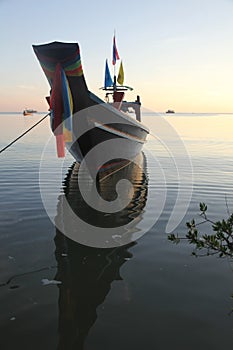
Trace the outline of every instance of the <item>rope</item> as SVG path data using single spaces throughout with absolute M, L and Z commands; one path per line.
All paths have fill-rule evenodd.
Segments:
M 47 114 L 31 127 L 28 129 L 23 133 L 19 136 L 6 146 L 0 150 L 0 154 L 1 153 L 7 149 L 17 141 L 25 135 L 35 127 L 43 121 L 46 117 L 50 115 L 50 112 L 47 113 Z

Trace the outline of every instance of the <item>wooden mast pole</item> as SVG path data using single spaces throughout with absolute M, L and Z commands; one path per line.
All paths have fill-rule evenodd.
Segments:
M 113 90 L 116 91 L 116 63 L 115 61 L 114 68 L 114 77 L 113 86 Z M 116 31 L 114 27 L 114 40 L 116 40 Z

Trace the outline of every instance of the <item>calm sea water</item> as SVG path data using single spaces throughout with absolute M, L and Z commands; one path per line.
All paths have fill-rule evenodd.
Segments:
M 49 121 L 45 121 L 7 150 L 1 154 L 0 249 L 0 330 L 0 349 L 86 349 L 90 350 L 109 349 L 141 349 L 145 347 L 152 349 L 217 349 L 231 346 L 233 338 L 233 298 L 233 263 L 227 259 L 220 259 L 214 256 L 198 258 L 191 257 L 192 247 L 185 242 L 175 246 L 167 240 L 169 219 L 174 232 L 184 236 L 186 229 L 185 222 L 198 217 L 199 202 L 206 202 L 211 220 L 217 220 L 227 216 L 227 210 L 233 211 L 233 114 L 183 114 L 167 115 L 145 114 L 142 119 L 150 128 L 155 137 L 151 135 L 145 148 L 147 162 L 146 177 L 135 178 L 137 197 L 131 207 L 120 219 L 115 216 L 114 221 L 125 219 L 139 211 L 153 226 L 145 235 L 134 243 L 115 249 L 104 249 L 88 248 L 67 239 L 53 226 L 43 205 L 40 191 L 42 186 L 50 196 L 51 211 L 57 211 L 55 215 L 59 216 L 63 191 L 68 192 L 76 207 L 81 207 L 88 219 L 89 214 L 78 198 L 78 190 L 74 186 L 75 174 L 71 175 L 72 156 L 68 156 L 62 166 L 61 178 L 56 179 L 56 170 L 59 163 L 55 155 L 53 139 L 48 145 L 44 154 L 44 147 L 50 138 Z M 0 144 L 1 148 L 37 121 L 42 115 L 27 117 L 14 113 L 0 114 L 1 132 Z M 47 158 L 42 170 L 46 176 L 39 181 L 41 159 Z M 43 285 L 42 280 L 55 280 L 63 283 Z M 178 197 L 178 202 L 172 221 L 171 215 Z M 155 220 L 161 206 L 161 215 Z M 163 208 L 161 201 L 162 196 L 165 202 Z M 188 203 L 191 189 L 193 195 Z M 103 191 L 111 193 L 107 187 Z M 56 191 L 59 187 L 60 196 Z

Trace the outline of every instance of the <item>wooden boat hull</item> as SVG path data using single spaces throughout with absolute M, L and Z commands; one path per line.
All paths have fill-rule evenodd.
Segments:
M 102 166 L 104 164 L 110 166 L 118 161 L 121 162 L 122 159 L 133 161 L 136 156 L 140 153 L 144 144 L 147 135 L 147 131 L 143 129 L 138 125 L 131 121 L 129 117 L 124 116 L 123 113 L 116 111 L 111 107 L 106 104 L 100 104 L 79 112 L 77 117 L 73 118 L 73 127 L 75 139 L 72 143 L 67 143 L 67 146 L 70 152 L 78 162 L 82 162 L 84 158 L 91 174 L 91 175 L 95 177 L 98 171 L 103 171 Z
M 76 161 L 81 162 L 84 158 L 91 174 L 94 178 L 96 174 L 101 167 L 101 161 L 105 160 L 103 164 L 110 163 L 115 163 L 116 159 L 132 159 L 140 153 L 149 131 L 143 124 L 122 111 L 117 109 L 100 99 L 88 90 L 82 69 L 78 44 L 72 43 L 66 43 L 54 42 L 49 44 L 33 46 L 35 52 L 48 79 L 51 86 L 51 95 L 53 99 L 53 103 L 49 97 L 50 106 L 53 110 L 51 123 L 53 132 L 56 134 L 56 129 L 54 124 L 57 124 L 55 119 L 56 115 L 53 108 L 54 103 L 53 92 L 57 89 L 56 76 L 56 72 L 58 68 L 64 72 L 71 95 L 72 99 L 73 112 L 72 121 L 72 141 L 67 141 L 66 146 L 74 157 Z M 119 155 L 117 156 L 116 148 L 117 148 Z M 103 147 L 106 142 L 106 148 Z M 57 105 L 60 103 L 55 101 Z

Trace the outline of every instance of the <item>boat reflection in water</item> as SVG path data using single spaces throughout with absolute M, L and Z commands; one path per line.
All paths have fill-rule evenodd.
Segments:
M 58 267 L 55 279 L 63 282 L 58 285 L 59 291 L 59 350 L 79 349 L 83 349 L 85 340 L 91 328 L 94 324 L 97 318 L 97 307 L 103 303 L 111 288 L 112 281 L 121 280 L 120 269 L 123 264 L 133 256 L 129 249 L 134 246 L 137 242 L 131 242 L 125 245 L 114 248 L 98 248 L 85 246 L 70 239 L 57 229 L 55 239 L 56 249 L 55 254 Z M 62 196 L 65 196 L 73 210 L 76 213 L 89 223 L 95 225 L 100 222 L 104 227 L 115 226 L 130 222 L 141 215 L 145 206 L 147 198 L 147 190 L 148 178 L 143 169 L 132 163 L 126 165 L 120 170 L 109 176 L 105 176 L 99 183 L 99 193 L 106 200 L 110 201 L 114 199 L 115 193 L 115 186 L 118 181 L 123 178 L 130 180 L 133 185 L 134 192 L 131 200 L 127 206 L 121 211 L 114 214 L 106 215 L 100 212 L 96 212 L 86 204 L 80 193 L 77 180 L 79 166 L 76 162 L 70 170 L 64 182 L 64 194 L 60 196 L 58 206 L 57 220 L 63 220 Z M 145 158 L 143 157 L 144 164 L 145 166 Z

